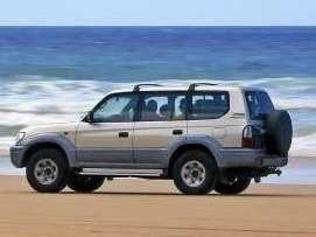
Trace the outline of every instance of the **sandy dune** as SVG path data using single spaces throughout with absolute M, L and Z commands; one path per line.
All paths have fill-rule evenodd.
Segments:
M 75 194 L 67 190 L 60 194 L 42 194 L 34 193 L 29 187 L 24 177 L 18 176 L 0 176 L 0 236 L 10 237 L 27 236 L 119 236 L 257 236 L 316 236 L 316 186 L 272 185 L 253 185 L 244 195 L 232 197 L 215 195 L 203 196 L 190 196 L 178 195 L 171 181 L 123 180 L 116 180 L 105 185 L 99 192 L 92 194 Z

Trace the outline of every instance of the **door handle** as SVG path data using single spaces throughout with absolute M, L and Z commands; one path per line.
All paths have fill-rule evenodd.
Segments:
M 174 134 L 172 135 L 182 135 L 183 134 L 183 130 L 179 129 L 175 129 L 175 131 L 174 129 L 172 133 Z
M 127 138 L 129 135 L 129 133 L 127 132 L 119 132 L 118 134 L 119 138 Z

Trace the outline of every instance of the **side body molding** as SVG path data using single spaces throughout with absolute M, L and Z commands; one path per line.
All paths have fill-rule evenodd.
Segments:
M 74 143 L 67 137 L 61 134 L 57 133 L 39 133 L 41 134 L 36 134 L 32 135 L 29 137 L 24 141 L 23 140 L 23 145 L 25 146 L 24 150 L 24 154 L 26 153 L 28 149 L 35 145 L 39 144 L 48 143 L 55 144 L 61 147 L 61 148 L 64 152 L 66 155 L 66 157 L 70 166 L 71 167 L 75 167 L 77 166 L 76 155 L 76 148 Z
M 37 144 L 49 143 L 58 145 L 64 152 L 69 163 L 70 167 L 79 167 L 79 164 L 77 160 L 77 151 L 75 145 L 70 138 L 58 133 L 43 133 L 39 134 L 35 134 L 27 138 L 23 143 L 23 157 L 28 150 L 28 149 Z M 167 154 L 164 158 L 162 156 L 162 168 L 168 168 L 171 159 L 174 153 L 179 148 L 186 145 L 201 145 L 208 149 L 212 154 L 216 161 L 219 167 L 221 167 L 222 147 L 220 143 L 215 139 L 209 136 L 201 135 L 190 135 L 186 136 L 180 137 L 173 142 L 168 149 Z

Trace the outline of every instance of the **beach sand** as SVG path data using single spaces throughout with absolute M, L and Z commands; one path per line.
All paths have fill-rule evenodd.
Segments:
M 42 194 L 33 192 L 29 187 L 26 180 L 23 176 L 0 176 L 0 236 L 10 237 L 29 236 L 74 236 L 78 237 L 99 236 L 235 236 L 270 236 L 316 236 L 316 186 L 310 185 L 262 184 L 254 184 L 241 196 L 221 196 L 216 194 L 205 196 L 187 196 L 179 194 L 173 185 L 172 181 L 162 181 L 127 179 L 114 180 L 105 184 L 98 192 L 91 194 L 76 194 L 66 189 L 62 194 Z

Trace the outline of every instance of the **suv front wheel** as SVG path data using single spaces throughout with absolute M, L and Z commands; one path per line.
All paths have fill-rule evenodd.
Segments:
M 39 192 L 57 192 L 61 191 L 65 187 L 67 183 L 68 169 L 68 164 L 65 158 L 63 153 L 59 150 L 54 148 L 43 148 L 34 152 L 31 156 L 26 166 L 26 173 L 27 179 L 32 188 Z
M 173 174 L 174 182 L 176 186 L 179 190 L 185 194 L 197 195 L 206 194 L 213 190 L 217 179 L 217 166 L 213 158 L 207 153 L 203 151 L 199 150 L 191 150 L 182 154 L 175 162 L 173 169 Z

